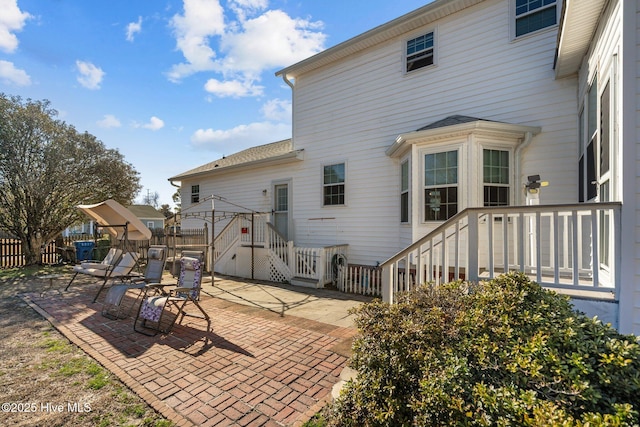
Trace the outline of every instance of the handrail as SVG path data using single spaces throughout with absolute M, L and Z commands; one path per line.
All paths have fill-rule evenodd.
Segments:
M 599 298 L 607 294 L 609 298 L 616 297 L 620 279 L 619 240 L 622 203 L 618 202 L 488 207 L 466 208 L 381 264 L 383 271 L 383 299 L 392 303 L 394 293 L 408 290 L 420 283 L 432 280 L 436 282 L 461 279 L 473 281 L 492 278 L 504 271 L 517 270 L 529 275 L 543 286 L 566 289 Z M 503 221 L 498 227 L 496 220 Z
M 407 253 L 419 248 L 419 247 L 453 225 L 457 221 L 469 215 L 469 213 L 476 212 L 488 214 L 511 214 L 520 212 L 525 213 L 546 212 L 551 209 L 558 211 L 575 209 L 577 207 L 586 207 L 591 205 L 595 208 L 618 208 L 622 206 L 622 202 L 599 202 L 597 203 L 563 204 L 543 205 L 508 206 L 494 207 L 475 207 L 465 208 L 418 240 L 381 263 L 380 267 L 386 266 L 403 258 Z

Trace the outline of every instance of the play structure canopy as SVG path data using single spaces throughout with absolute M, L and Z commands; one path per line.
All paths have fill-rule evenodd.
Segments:
M 77 207 L 90 217 L 97 222 L 98 226 L 103 228 L 107 232 L 119 240 L 125 238 L 129 240 L 146 240 L 150 239 L 152 235 L 151 230 L 145 225 L 129 210 L 114 200 L 110 199 L 100 203 L 89 205 L 78 205 Z

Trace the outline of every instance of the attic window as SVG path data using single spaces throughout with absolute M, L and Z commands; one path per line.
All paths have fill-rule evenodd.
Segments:
M 515 36 L 517 37 L 546 28 L 557 24 L 556 0 L 515 0 Z
M 406 50 L 406 72 L 413 71 L 434 64 L 434 35 L 433 31 L 428 33 L 407 41 Z

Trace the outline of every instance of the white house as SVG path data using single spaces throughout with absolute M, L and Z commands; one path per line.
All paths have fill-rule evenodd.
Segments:
M 524 271 L 540 283 L 570 294 L 579 308 L 613 323 L 624 333 L 640 333 L 640 192 L 638 188 L 640 132 L 636 119 L 639 107 L 638 2 L 621 0 L 438 0 L 275 73 L 293 89 L 293 139 L 254 147 L 170 178 L 182 186 L 183 228 L 202 226 L 202 212 L 214 210 L 215 268 L 218 272 L 279 280 L 315 279 L 321 286 L 340 264 L 382 265 L 382 296 L 391 301 L 395 292 L 422 281 L 461 277 L 475 281 L 513 268 Z M 215 207 L 205 201 L 214 195 Z

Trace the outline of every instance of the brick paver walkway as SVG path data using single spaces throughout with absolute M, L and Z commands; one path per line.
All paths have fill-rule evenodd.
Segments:
M 355 330 L 291 316 L 281 317 L 271 312 L 203 295 L 202 305 L 212 318 L 212 331 L 206 331 L 206 322 L 188 317 L 169 334 L 149 337 L 133 331 L 133 318 L 111 320 L 101 315 L 102 303 L 90 303 L 97 289 L 94 285 L 81 285 L 75 291 L 64 293 L 30 294 L 23 296 L 27 302 L 50 321 L 69 339 L 107 368 L 163 415 L 179 425 L 218 426 L 296 426 L 307 420 L 329 400 L 331 391 L 347 361 L 344 351 Z

